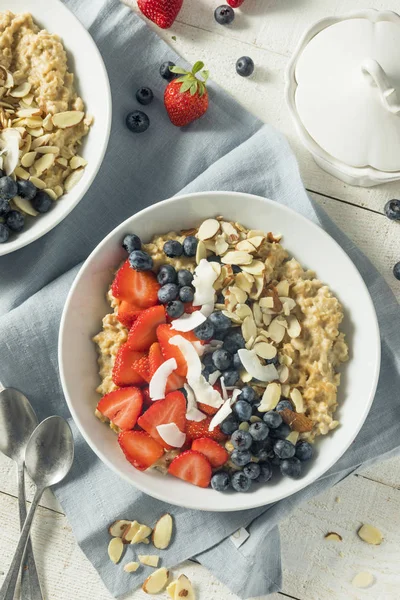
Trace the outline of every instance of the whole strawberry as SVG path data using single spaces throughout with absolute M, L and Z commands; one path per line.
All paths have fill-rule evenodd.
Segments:
M 244 0 L 227 0 L 227 3 L 233 8 L 238 8 L 243 4 Z
M 199 61 L 195 63 L 191 72 L 189 72 L 179 67 L 170 67 L 172 72 L 180 75 L 180 77 L 170 82 L 166 88 L 164 96 L 164 103 L 171 121 L 175 126 L 182 127 L 188 124 L 204 115 L 208 108 L 208 93 L 205 85 L 209 75 L 208 71 L 202 70 L 204 66 L 203 62 Z M 196 74 L 202 75 L 203 80 L 197 79 Z
M 138 0 L 138 7 L 145 16 L 161 28 L 164 29 L 170 28 L 174 22 L 183 4 L 183 0 Z

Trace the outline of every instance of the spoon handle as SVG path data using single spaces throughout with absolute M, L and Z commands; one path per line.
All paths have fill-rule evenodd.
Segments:
M 43 600 L 40 584 L 37 571 L 33 553 L 33 550 L 30 538 L 28 538 L 25 555 L 22 566 L 21 575 L 21 600 Z M 18 465 L 18 492 L 19 512 L 20 528 L 22 528 L 26 519 L 26 506 L 24 478 L 24 465 Z
M 0 590 L 0 600 L 13 600 L 18 579 L 19 573 L 30 531 L 36 509 L 44 490 L 43 488 L 38 488 L 36 492 L 26 519 L 21 532 L 20 537 L 13 559 L 6 577 Z

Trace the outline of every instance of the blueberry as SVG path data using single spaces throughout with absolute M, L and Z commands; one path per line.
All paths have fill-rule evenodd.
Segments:
M 300 477 L 302 468 L 300 460 L 295 457 L 293 458 L 281 461 L 280 468 L 282 475 L 292 478 L 296 479 Z
M 15 232 L 20 232 L 24 227 L 25 222 L 25 218 L 21 212 L 15 210 L 11 210 L 5 217 L 5 223 L 7 227 L 11 230 Z
M 221 292 L 217 294 L 217 297 L 216 302 L 219 304 L 224 304 L 225 300 L 223 295 Z
M 237 274 L 241 272 L 242 270 L 240 266 L 236 265 L 232 265 L 232 270 L 234 274 Z
M 221 423 L 220 428 L 222 432 L 226 435 L 232 435 L 238 428 L 239 424 L 237 420 L 234 416 L 233 417 L 232 415 L 228 417 Z
M 136 251 L 131 252 L 129 256 L 129 261 L 130 265 L 134 270 L 139 271 L 150 271 L 153 267 L 153 260 L 150 255 L 143 251 L 139 250 L 134 250 Z
M 227 350 L 223 348 L 218 348 L 220 349 L 216 349 L 212 355 L 214 364 L 218 370 L 222 371 L 227 370 L 230 366 L 232 362 L 232 356 Z
M 263 422 L 261 420 L 260 422 L 256 422 L 251 424 L 249 430 L 249 432 L 254 441 L 261 441 L 266 440 L 269 434 L 269 429 L 267 425 Z
M 286 409 L 293 411 L 293 405 L 291 401 L 287 399 L 283 399 L 279 401 L 275 409 L 277 412 L 282 411 Z
M 265 483 L 269 481 L 272 477 L 273 472 L 272 469 L 270 462 L 264 461 L 266 462 L 258 463 L 260 468 L 260 475 L 257 477 L 256 482 L 259 483 Z
M 251 462 L 245 466 L 243 469 L 243 472 L 248 478 L 252 480 L 256 480 L 259 476 L 261 471 L 259 464 Z
M 311 459 L 313 455 L 313 448 L 311 444 L 304 440 L 301 440 L 296 444 L 295 449 L 295 455 L 300 461 L 305 462 Z
M 271 459 L 271 461 L 270 461 L 273 466 L 275 466 L 279 467 L 281 462 L 281 460 L 278 456 L 274 455 Z
M 168 283 L 161 287 L 158 292 L 158 299 L 162 304 L 166 304 L 173 301 L 177 299 L 179 293 L 179 289 L 177 285 L 173 283 Z
M 164 252 L 167 256 L 172 258 L 181 256 L 183 252 L 183 248 L 181 243 L 179 241 L 175 240 L 169 240 L 164 244 L 163 249 Z
M 0 197 L 4 199 L 9 200 L 15 197 L 18 193 L 18 187 L 16 182 L 10 177 L 5 176 L 0 178 Z
M 126 120 L 126 125 L 129 130 L 134 133 L 140 133 L 144 132 L 148 129 L 150 125 L 150 121 L 148 116 L 144 112 L 137 110 L 127 113 Z
M 207 259 L 208 262 L 215 262 L 221 264 L 221 257 L 214 255 L 210 255 Z
M 193 280 L 193 275 L 189 270 L 185 269 L 182 269 L 178 271 L 177 276 L 178 284 L 183 287 L 191 285 Z
M 267 448 L 260 446 L 258 447 L 253 447 L 252 450 L 253 455 L 261 461 L 264 462 L 268 460 L 273 457 L 273 452 L 271 451 Z
M 0 243 L 4 243 L 8 241 L 10 232 L 9 228 L 4 224 L 2 223 L 0 223 Z
M 224 379 L 225 386 L 230 387 L 236 386 L 235 385 L 239 379 L 239 374 L 238 370 L 230 369 L 222 372 L 222 376 Z
M 254 71 L 254 63 L 252 59 L 248 56 L 244 56 L 240 58 L 239 58 L 236 63 L 236 70 L 239 75 L 243 77 L 249 77 Z
M 204 367 L 201 372 L 202 375 L 206 380 L 208 382 L 210 378 L 210 376 L 214 371 L 209 367 Z
M 248 421 L 252 415 L 252 408 L 250 404 L 242 400 L 238 400 L 234 405 L 233 407 L 233 411 L 237 416 L 240 421 Z
M 291 431 L 290 427 L 286 423 L 282 423 L 281 425 L 274 429 L 271 429 L 270 432 L 271 437 L 278 439 L 285 439 L 289 435 Z
M 4 173 L 3 169 L 0 169 L 0 178 L 5 176 L 5 171 Z
M 396 279 L 400 280 L 400 262 L 399 262 L 395 264 L 393 268 L 393 273 Z
M 252 446 L 253 440 L 249 432 L 242 430 L 238 429 L 232 433 L 231 442 L 236 449 L 241 450 L 248 450 Z
M 208 340 L 212 338 L 214 333 L 214 329 L 212 325 L 208 319 L 202 323 L 193 330 L 194 333 L 199 340 Z
M 393 199 L 388 201 L 385 205 L 384 209 L 387 217 L 392 220 L 400 220 L 400 200 L 397 199 Z
M 242 388 L 241 393 L 239 397 L 239 400 L 244 400 L 252 404 L 258 401 L 259 401 L 259 397 L 256 391 L 250 386 L 247 385 Z
M 232 23 L 235 17 L 234 10 L 230 6 L 226 5 L 221 5 L 215 9 L 214 16 L 217 23 L 223 25 L 227 25 Z
M 236 472 L 232 475 L 231 480 L 231 484 L 234 490 L 238 492 L 246 492 L 250 489 L 252 481 L 242 472 Z
M 183 251 L 185 256 L 192 257 L 196 255 L 197 248 L 198 242 L 197 238 L 193 236 L 187 236 L 183 242 Z
M 278 367 L 280 363 L 279 362 L 278 356 L 273 357 L 275 358 L 270 359 L 266 359 L 266 364 L 272 364 Z
M 236 369 L 240 371 L 243 367 L 242 363 L 238 354 L 236 352 L 233 357 L 233 365 L 235 368 Z
M 245 348 L 245 341 L 243 337 L 238 331 L 233 331 L 229 333 L 224 337 L 224 348 L 233 355 L 240 349 Z
M 175 284 L 177 280 L 177 274 L 173 266 L 167 264 L 161 266 L 159 270 L 157 275 L 157 279 L 158 283 L 162 286 L 170 283 Z
M 28 200 L 32 200 L 35 196 L 37 192 L 37 188 L 36 187 L 31 181 L 27 180 L 17 180 L 18 195 Z
M 274 451 L 277 456 L 281 459 L 287 459 L 292 458 L 295 454 L 295 446 L 289 441 L 285 439 L 278 439 L 274 445 Z
M 211 486 L 214 490 L 222 492 L 222 491 L 226 491 L 230 486 L 230 479 L 229 474 L 223 471 L 221 471 L 214 474 L 211 479 Z
M 203 361 L 204 366 L 211 367 L 215 370 L 216 370 L 216 368 L 213 362 L 212 355 L 211 353 L 206 353 L 208 354 L 204 354 L 202 358 L 202 363 Z
M 52 201 L 49 195 L 43 190 L 38 190 L 34 197 L 31 201 L 33 208 L 40 213 L 45 213 L 49 211 L 52 205 Z
M 194 296 L 194 292 L 192 288 L 188 286 L 184 286 L 180 288 L 179 293 L 179 297 L 181 301 L 185 303 L 189 302 L 193 302 Z
M 166 307 L 166 311 L 169 317 L 174 318 L 179 318 L 184 312 L 184 306 L 182 302 L 178 300 L 174 300 L 174 301 L 169 302 Z
M 136 250 L 140 250 L 141 248 L 141 241 L 139 237 L 137 235 L 133 234 L 127 234 L 124 238 L 122 244 L 123 248 L 130 254 L 132 252 Z
M 279 427 L 282 423 L 282 418 L 279 413 L 278 413 L 274 411 L 269 411 L 264 414 L 263 419 L 270 429 L 275 429 Z
M 236 449 L 232 452 L 231 457 L 231 461 L 237 466 L 242 467 L 251 462 L 251 453 L 247 450 L 240 450 Z
M 170 81 L 178 77 L 178 74 L 176 74 L 170 71 L 170 67 L 174 67 L 175 65 L 176 64 L 170 61 L 165 61 L 167 62 L 162 63 L 160 67 L 160 74 L 162 78 L 168 81 Z
M 153 101 L 154 95 L 152 91 L 149 87 L 142 87 L 137 90 L 136 94 L 136 98 L 139 103 L 143 105 L 148 105 Z
M 219 311 L 212 313 L 209 317 L 209 319 L 212 323 L 215 329 L 216 330 L 220 332 L 225 332 L 229 330 L 231 326 L 231 322 L 230 319 Z
M 9 201 L 2 198 L 0 198 L 0 217 L 4 217 L 10 210 L 10 206 Z

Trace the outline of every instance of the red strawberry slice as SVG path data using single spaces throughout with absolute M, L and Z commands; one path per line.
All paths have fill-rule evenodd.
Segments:
M 137 318 L 143 310 L 143 309 L 135 305 L 129 303 L 125 301 L 121 301 L 121 302 L 118 308 L 118 313 L 117 317 L 120 322 L 126 327 L 127 327 L 129 330 Z
M 142 387 L 143 403 L 143 409 L 146 410 L 153 404 L 153 401 L 151 399 L 149 392 L 149 387 L 147 386 L 143 388 Z
M 127 343 L 133 350 L 142 351 L 147 351 L 153 343 L 157 341 L 157 327 L 162 324 L 166 324 L 165 306 L 159 305 L 146 309 L 138 316 L 129 333 Z
M 210 464 L 203 454 L 192 450 L 188 450 L 175 458 L 170 465 L 168 471 L 172 475 L 199 487 L 205 488 L 209 486 L 212 474 L 212 470 Z
M 166 389 L 166 394 L 173 392 L 180 389 L 185 385 L 186 379 L 182 377 L 175 372 L 174 372 L 168 377 Z
M 185 313 L 190 314 L 197 311 L 201 309 L 201 306 L 193 306 L 193 304 L 191 303 L 185 303 L 184 305 Z
M 209 427 L 211 420 L 210 416 L 205 419 L 199 422 L 187 420 L 186 425 L 186 431 L 187 437 L 193 440 L 205 437 L 214 440 L 218 442 L 224 442 L 227 438 L 227 436 L 223 434 L 218 425 L 212 430 L 214 431 L 209 431 Z
M 157 294 L 160 287 L 154 273 L 150 271 L 146 271 L 140 272 L 133 269 L 130 265 L 129 260 L 126 260 L 122 267 L 118 271 L 111 288 L 112 293 L 114 297 L 141 308 L 147 308 L 158 304 L 158 298 Z
M 183 4 L 183 0 L 138 0 L 138 7 L 145 16 L 161 28 L 166 29 L 171 27 L 175 20 Z
M 133 387 L 126 387 L 114 391 L 104 396 L 99 402 L 96 409 L 122 430 L 126 430 L 133 429 L 142 410 L 143 398 L 140 389 Z
M 185 416 L 186 412 L 186 400 L 184 396 L 181 392 L 172 392 L 166 396 L 164 400 L 155 401 L 145 413 L 139 417 L 138 422 L 139 426 L 146 431 L 159 443 L 167 449 L 171 449 L 160 436 L 156 428 L 162 424 L 175 423 L 181 432 L 185 432 L 185 428 L 186 420 Z
M 229 453 L 219 444 L 213 440 L 206 438 L 200 438 L 193 441 L 192 450 L 199 452 L 205 456 L 210 463 L 213 468 L 218 468 L 222 466 L 226 463 L 229 458 Z
M 117 386 L 122 387 L 136 385 L 143 385 L 146 381 L 134 370 L 133 365 L 136 361 L 145 356 L 145 352 L 140 352 L 133 350 L 125 343 L 119 349 L 115 361 L 112 373 L 112 380 Z
M 207 415 L 213 416 L 217 413 L 219 409 L 216 408 L 202 403 L 198 403 L 198 408 L 199 410 Z
M 147 356 L 145 355 L 140 358 L 133 363 L 133 370 L 142 377 L 142 379 L 148 383 L 150 382 L 150 376 L 149 361 Z
M 164 358 L 162 354 L 160 344 L 156 342 L 150 348 L 149 354 L 150 372 L 151 377 L 152 377 L 161 364 L 164 362 Z M 166 388 L 166 392 L 167 394 L 182 388 L 186 380 L 175 372 L 173 372 L 168 378 Z
M 175 358 L 177 365 L 176 373 L 182 377 L 186 377 L 187 373 L 187 363 L 182 353 L 177 346 L 169 345 L 169 340 L 176 335 L 180 335 L 192 342 L 199 341 L 198 339 L 192 331 L 188 332 L 183 332 L 172 329 L 171 325 L 160 325 L 157 329 L 157 336 L 165 361 L 171 358 Z
M 118 442 L 128 461 L 136 468 L 143 471 L 150 467 L 163 456 L 164 452 L 163 448 L 150 436 L 145 431 L 124 431 L 118 435 Z

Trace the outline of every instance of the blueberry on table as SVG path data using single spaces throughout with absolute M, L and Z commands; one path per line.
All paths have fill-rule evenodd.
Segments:
M 231 435 L 238 429 L 239 423 L 237 419 L 233 416 L 232 415 L 228 417 L 221 423 L 220 428 L 222 432 L 226 435 Z
M 193 332 L 199 340 L 200 340 L 204 341 L 209 340 L 213 337 L 214 333 L 214 329 L 212 325 L 208 319 L 202 323 L 193 330 Z M 215 366 L 218 368 L 214 361 Z
M 6 176 L 0 178 L 0 198 L 7 200 L 14 198 L 18 193 L 18 187 L 16 182 L 10 177 Z
M 249 403 L 254 404 L 254 403 L 259 401 L 259 396 L 255 390 L 250 386 L 247 385 L 242 388 L 240 396 L 238 398 L 239 400 L 243 400 Z
M 4 243 L 8 241 L 10 232 L 9 228 L 3 223 L 0 223 L 0 243 Z
M 177 285 L 173 283 L 168 283 L 161 287 L 158 292 L 158 299 L 162 304 L 166 304 L 173 301 L 177 299 L 179 293 L 179 289 Z
M 133 234 L 127 234 L 124 238 L 122 244 L 123 248 L 130 254 L 132 252 L 136 250 L 140 250 L 141 248 L 141 241 L 139 237 L 137 235 Z
M 277 412 L 282 411 L 286 409 L 293 411 L 294 409 L 293 405 L 291 401 L 287 399 L 281 399 L 278 403 L 275 409 Z
M 231 438 L 231 442 L 236 449 L 241 450 L 248 450 L 252 446 L 253 440 L 249 432 L 242 430 L 238 429 L 232 433 Z
M 287 438 L 287 437 L 291 432 L 290 426 L 285 423 L 282 423 L 281 425 L 274 429 L 270 429 L 270 436 L 277 439 L 281 439 L 283 440 Z
M 231 24 L 235 20 L 235 15 L 234 11 L 230 6 L 226 5 L 221 5 L 215 9 L 214 16 L 218 24 L 225 25 Z
M 313 455 L 313 448 L 311 444 L 304 440 L 299 440 L 301 441 L 298 441 L 295 447 L 295 455 L 300 461 L 305 462 L 311 459 Z
M 179 297 L 181 301 L 185 303 L 192 302 L 194 298 L 194 292 L 192 288 L 188 286 L 184 286 L 180 288 L 179 293 Z
M 264 414 L 263 419 L 264 421 L 270 429 L 275 429 L 279 427 L 282 423 L 282 418 L 278 412 L 273 411 L 269 411 Z
M 258 464 L 260 468 L 260 473 L 256 480 L 257 483 L 265 483 L 269 481 L 272 477 L 273 472 L 272 469 L 270 462 L 266 461 L 262 462 L 258 463 Z
M 227 350 L 223 348 L 219 348 L 213 352 L 212 356 L 215 367 L 222 372 L 222 371 L 227 370 L 230 366 L 232 362 L 232 356 Z
M 278 439 L 274 445 L 274 449 L 275 455 L 282 459 L 287 459 L 292 458 L 295 454 L 295 447 L 292 443 L 285 439 Z
M 249 450 L 241 450 L 235 449 L 231 455 L 231 460 L 236 466 L 241 467 L 242 467 L 251 462 L 251 454 Z
M 139 103 L 143 105 L 148 105 L 153 101 L 154 95 L 152 91 L 149 87 L 142 87 L 137 90 L 136 94 L 136 98 Z
M 230 369 L 222 372 L 222 377 L 224 378 L 224 382 L 225 386 L 230 387 L 236 386 L 235 385 L 239 379 L 239 374 L 238 370 Z
M 230 486 L 230 478 L 227 472 L 222 471 L 214 474 L 211 479 L 211 486 L 214 490 L 219 491 L 226 491 Z
M 240 349 L 245 348 L 245 341 L 242 335 L 238 331 L 234 331 L 227 334 L 224 338 L 224 348 L 233 355 Z
M 254 70 L 254 63 L 252 59 L 248 56 L 244 56 L 240 58 L 239 58 L 236 63 L 236 70 L 239 75 L 243 77 L 248 77 L 253 74 Z
M 178 74 L 171 72 L 170 68 L 175 66 L 175 63 L 174 63 L 170 61 L 165 61 L 160 67 L 160 73 L 161 77 L 167 81 L 170 81 L 178 77 Z
M 163 246 L 163 250 L 166 255 L 171 258 L 178 257 L 182 255 L 183 251 L 183 247 L 181 243 L 179 241 L 175 240 L 167 240 Z
M 232 475 L 231 480 L 231 484 L 234 490 L 238 492 L 246 492 L 250 489 L 252 482 L 243 472 L 237 472 Z
M 146 131 L 150 126 L 150 122 L 149 118 L 145 113 L 141 111 L 136 110 L 129 113 L 126 117 L 126 125 L 129 130 L 134 133 L 142 133 Z
M 251 424 L 249 430 L 249 432 L 254 441 L 262 441 L 266 440 L 269 434 L 269 429 L 267 425 L 263 422 L 262 421 L 258 421 L 256 422 Z
M 216 311 L 209 316 L 209 319 L 212 323 L 215 329 L 219 332 L 226 332 L 230 329 L 231 325 L 231 320 L 220 311 Z
M 8 200 L 1 198 L 0 199 L 0 217 L 4 217 L 11 209 L 10 210 L 10 205 Z
M 179 318 L 184 312 L 184 306 L 182 302 L 178 300 L 174 300 L 174 301 L 169 302 L 166 307 L 166 311 L 169 317 L 174 318 Z
M 175 268 L 171 265 L 162 265 L 159 270 L 157 276 L 158 283 L 163 286 L 164 285 L 170 283 L 176 283 L 177 279 L 177 274 Z
M 393 268 L 393 273 L 396 279 L 400 280 L 400 262 L 399 262 L 395 264 Z
M 45 213 L 49 211 L 53 203 L 49 195 L 43 190 L 38 190 L 36 194 L 31 201 L 33 208 L 40 213 Z
M 296 479 L 300 477 L 302 469 L 301 463 L 299 459 L 295 457 L 280 461 L 280 468 L 282 475 L 292 478 Z
M 18 194 L 19 196 L 28 200 L 32 200 L 35 196 L 37 192 L 37 188 L 36 187 L 31 181 L 27 180 L 18 180 L 17 183 Z
M 129 261 L 130 265 L 134 270 L 139 271 L 150 271 L 153 267 L 153 260 L 150 255 L 143 251 L 139 250 L 134 250 L 136 251 L 131 252 L 129 256 Z
M 15 232 L 20 232 L 24 228 L 25 222 L 25 218 L 21 212 L 15 210 L 11 210 L 5 217 L 5 223 L 7 227 L 11 230 Z
M 183 242 L 183 249 L 185 256 L 192 257 L 196 255 L 197 248 L 198 242 L 197 238 L 193 236 L 187 236 Z
M 233 411 L 236 415 L 239 420 L 242 421 L 248 421 L 252 415 L 252 408 L 250 404 L 242 400 L 238 400 L 234 405 L 233 407 Z
M 244 466 L 243 471 L 243 472 L 248 478 L 252 480 L 256 480 L 259 476 L 261 472 L 261 468 L 260 468 L 259 464 L 252 462 Z
M 392 199 L 387 202 L 384 207 L 385 213 L 388 218 L 392 220 L 400 220 L 400 200 L 398 199 Z
M 183 287 L 185 286 L 189 286 L 192 284 L 193 278 L 193 274 L 187 269 L 180 269 L 177 274 L 177 276 L 178 284 Z

